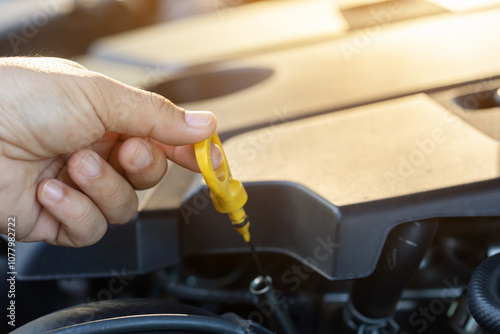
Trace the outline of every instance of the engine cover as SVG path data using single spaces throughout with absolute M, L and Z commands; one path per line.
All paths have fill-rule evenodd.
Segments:
M 395 226 L 402 223 L 442 217 L 498 216 L 500 212 L 500 144 L 423 93 L 263 129 L 237 136 L 223 144 L 234 175 L 248 184 L 249 200 L 246 210 L 253 222 L 251 231 L 258 250 L 285 253 L 293 256 L 332 280 L 350 279 L 368 276 L 374 270 L 386 237 Z M 181 215 L 187 224 L 181 224 L 183 254 L 246 251 L 246 245 L 234 236 L 234 232 L 224 216 L 214 212 L 205 188 L 198 188 L 181 209 Z M 218 242 L 205 237 L 216 234 Z

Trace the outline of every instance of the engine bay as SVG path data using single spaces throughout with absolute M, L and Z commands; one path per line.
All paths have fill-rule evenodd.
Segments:
M 495 42 L 500 22 L 500 2 L 459 8 L 444 1 L 295 1 L 211 1 L 209 12 L 161 23 L 144 14 L 159 11 L 163 1 L 145 1 L 140 10 L 124 12 L 142 15 L 134 21 L 114 7 L 105 7 L 128 18 L 129 27 L 94 36 L 87 46 L 58 52 L 86 67 L 138 87 L 156 92 L 189 110 L 212 110 L 218 118 L 218 132 L 233 176 L 243 183 L 249 198 L 244 208 L 249 216 L 252 239 L 266 277 L 259 272 L 244 240 L 235 233 L 227 217 L 214 209 L 209 190 L 201 175 L 171 163 L 164 179 L 154 188 L 139 193 L 140 209 L 131 221 L 121 226 L 109 226 L 104 238 L 95 245 L 82 248 L 57 247 L 44 243 L 16 243 L 16 329 L 1 320 L 4 333 L 98 333 L 109 324 L 109 333 L 401 333 L 500 333 L 498 292 L 500 231 L 500 44 Z M 32 45 L 47 45 L 43 38 L 58 39 L 59 35 L 48 29 L 69 19 L 62 13 L 40 29 Z M 7 238 L 0 239 L 3 268 L 11 262 Z M 6 40 L 13 27 L 7 26 L 0 42 L 2 55 L 12 53 Z M 2 308 L 8 310 L 8 284 L 2 286 Z M 170 314 L 167 328 L 155 316 Z M 111 322 L 119 317 L 128 317 L 130 324 Z M 110 6 L 126 6 L 120 1 L 102 1 Z M 82 10 L 76 0 L 74 18 Z

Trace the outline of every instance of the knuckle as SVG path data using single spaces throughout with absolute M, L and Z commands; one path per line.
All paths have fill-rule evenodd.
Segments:
M 75 226 L 76 226 L 82 229 L 86 229 L 88 226 L 89 222 L 95 221 L 96 218 L 95 209 L 91 204 L 90 201 L 80 201 L 81 204 L 83 204 L 80 208 L 80 209 L 75 212 L 77 216 L 75 220 L 74 221 Z
M 167 120 L 173 120 L 177 114 L 185 112 L 182 108 L 177 107 L 174 103 L 162 96 L 151 91 L 149 94 L 151 101 L 156 110 L 160 112 L 161 116 Z
M 94 244 L 102 238 L 106 230 L 106 223 L 102 216 L 94 206 L 88 201 L 82 208 L 73 222 L 73 227 L 74 231 L 72 231 L 70 239 L 75 247 L 85 247 Z
M 131 186 L 125 180 L 121 180 L 114 183 L 114 186 L 110 188 L 105 197 L 109 199 L 105 211 L 106 220 L 111 224 L 119 224 L 128 222 L 134 215 L 137 210 L 138 204 L 137 196 Z
M 125 197 L 126 198 L 129 191 L 124 185 L 124 182 L 119 181 L 111 183 L 113 185 L 107 188 L 105 199 L 106 198 L 108 198 L 110 203 L 116 203 L 116 204 L 124 202 Z

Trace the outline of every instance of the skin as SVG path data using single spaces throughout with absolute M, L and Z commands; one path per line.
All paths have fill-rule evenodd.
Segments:
M 194 171 L 198 171 L 192 144 L 210 137 L 216 128 L 216 118 L 210 112 L 187 112 L 159 95 L 122 84 L 98 73 L 92 72 L 73 62 L 55 58 L 0 58 L 0 155 L 0 233 L 7 234 L 8 217 L 16 217 L 16 239 L 25 242 L 43 241 L 55 245 L 78 247 L 94 244 L 103 237 L 108 224 L 123 224 L 130 220 L 137 210 L 138 200 L 134 189 L 146 189 L 158 183 L 167 171 L 167 158 Z M 215 169 L 221 163 L 221 150 L 213 146 L 212 157 Z

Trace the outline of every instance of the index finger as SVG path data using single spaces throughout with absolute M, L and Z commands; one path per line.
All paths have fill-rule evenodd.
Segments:
M 86 83 L 94 87 L 81 87 L 85 90 L 97 90 L 98 94 L 89 97 L 90 102 L 107 131 L 134 136 L 151 138 L 162 143 L 172 145 L 186 145 L 201 141 L 211 136 L 216 129 L 217 123 L 213 113 L 206 111 L 187 111 L 177 106 L 161 95 L 126 85 L 103 75 L 95 73 Z

